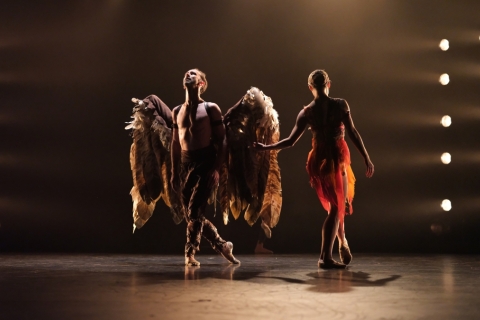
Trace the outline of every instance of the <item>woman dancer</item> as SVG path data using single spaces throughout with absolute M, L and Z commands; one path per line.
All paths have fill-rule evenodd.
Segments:
M 308 76 L 308 87 L 314 96 L 314 100 L 300 111 L 297 117 L 296 123 L 289 137 L 271 145 L 255 144 L 255 149 L 262 150 L 283 149 L 293 146 L 309 125 L 313 134 L 312 149 L 308 156 L 306 169 L 310 177 L 311 186 L 315 189 L 322 205 L 328 211 L 328 215 L 324 222 L 322 230 L 322 244 L 318 266 L 325 269 L 344 268 L 351 262 L 352 256 L 345 235 L 344 216 L 353 212 L 352 203 L 354 192 L 355 177 L 350 166 L 350 155 L 348 147 L 344 139 L 345 129 L 364 159 L 367 168 L 366 176 L 370 178 L 374 172 L 374 166 L 370 159 L 359 133 L 354 125 L 347 102 L 343 99 L 329 97 L 329 91 L 331 83 L 327 73 L 323 70 L 315 70 Z M 332 254 L 335 237 L 339 239 L 339 250 L 341 263 L 334 260 Z

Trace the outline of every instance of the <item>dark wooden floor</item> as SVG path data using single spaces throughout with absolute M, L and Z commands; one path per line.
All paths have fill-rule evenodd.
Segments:
M 317 269 L 317 255 L 305 255 L 237 256 L 243 262 L 238 266 L 230 265 L 220 256 L 198 255 L 202 267 L 184 267 L 182 256 L 138 255 L 0 255 L 0 319 L 231 319 L 480 319 L 480 256 L 419 256 L 397 255 L 365 255 L 357 254 L 348 270 L 325 271 Z

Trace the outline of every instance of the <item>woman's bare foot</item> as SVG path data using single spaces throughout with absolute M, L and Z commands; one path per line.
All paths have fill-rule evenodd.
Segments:
M 339 254 L 341 262 L 347 265 L 352 261 L 352 255 L 350 251 L 350 249 L 347 242 L 345 241 L 341 244 L 339 244 Z
M 342 263 L 336 261 L 332 259 L 328 259 L 330 260 L 319 260 L 318 263 L 318 267 L 324 269 L 345 269 L 346 267 L 346 265 Z
M 194 256 L 190 256 L 192 257 L 185 257 L 185 265 L 188 266 L 200 266 L 200 262 L 195 259 Z
M 264 249 L 263 243 L 257 242 L 257 244 L 254 251 L 256 255 L 257 254 L 273 254 L 273 251 L 269 250 L 265 248 Z

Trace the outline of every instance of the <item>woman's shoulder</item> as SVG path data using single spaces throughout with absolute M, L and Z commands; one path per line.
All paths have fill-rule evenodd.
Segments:
M 336 106 L 340 109 L 346 112 L 347 111 L 349 110 L 349 106 L 346 100 L 342 98 L 331 98 L 331 100 L 334 104 Z
M 315 104 L 315 100 L 312 101 L 307 105 L 303 107 L 304 111 L 306 109 L 311 109 Z
M 346 104 L 346 100 L 342 98 L 336 98 L 330 97 L 330 100 L 338 105 L 341 105 Z

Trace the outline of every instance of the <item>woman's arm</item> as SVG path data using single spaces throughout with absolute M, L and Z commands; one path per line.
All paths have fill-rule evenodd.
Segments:
M 291 147 L 297 142 L 304 132 L 308 124 L 307 119 L 305 115 L 304 108 L 299 113 L 297 117 L 296 123 L 289 137 L 282 140 L 274 144 L 269 145 L 265 145 L 260 143 L 254 143 L 254 147 L 258 150 L 269 150 L 282 149 L 286 148 Z
M 356 128 L 355 128 L 348 103 L 343 99 L 342 108 L 345 114 L 342 121 L 344 124 L 348 135 L 364 159 L 366 167 L 367 167 L 366 176 L 369 177 L 373 176 L 374 170 L 374 166 L 371 161 L 360 134 Z

